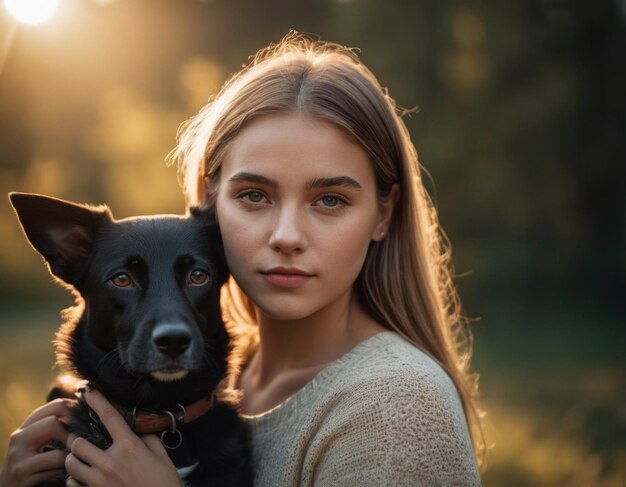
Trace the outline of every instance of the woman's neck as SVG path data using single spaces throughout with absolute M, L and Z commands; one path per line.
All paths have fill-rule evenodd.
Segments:
M 301 388 L 329 363 L 339 358 L 359 343 L 385 329 L 365 313 L 354 296 L 349 295 L 312 315 L 300 320 L 288 321 L 278 320 L 259 314 L 260 345 L 241 376 L 239 385 L 245 392 L 242 408 L 244 413 L 257 414 L 277 405 Z
M 259 314 L 260 347 L 258 352 L 260 379 L 270 379 L 277 374 L 291 370 L 300 370 L 321 367 L 338 358 L 363 339 L 362 337 L 370 319 L 363 311 L 355 298 L 351 295 L 347 295 L 314 314 L 299 320 L 281 321 Z

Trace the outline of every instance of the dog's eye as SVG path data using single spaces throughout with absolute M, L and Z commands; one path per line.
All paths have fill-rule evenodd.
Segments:
M 132 281 L 129 275 L 125 273 L 122 272 L 117 274 L 110 279 L 110 282 L 115 286 L 123 288 L 128 287 L 132 285 Z
M 207 282 L 209 278 L 209 276 L 207 272 L 201 269 L 194 269 L 189 275 L 189 283 L 196 285 L 201 285 Z

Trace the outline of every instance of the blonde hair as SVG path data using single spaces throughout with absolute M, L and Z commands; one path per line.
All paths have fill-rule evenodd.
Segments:
M 221 164 L 229 144 L 247 122 L 256 117 L 269 113 L 303 112 L 332 122 L 360 144 L 369 156 L 376 174 L 378 197 L 386 197 L 395 182 L 400 186 L 400 197 L 385 239 L 371 244 L 362 270 L 355 283 L 355 289 L 362 305 L 373 318 L 426 352 L 443 367 L 455 385 L 462 401 L 477 457 L 481 464 L 485 451 L 477 403 L 478 385 L 477 376 L 470 374 L 471 340 L 467 319 L 463 316 L 453 277 L 450 246 L 439 224 L 436 210 L 424 186 L 416 151 L 395 102 L 353 51 L 341 45 L 309 39 L 292 31 L 278 43 L 261 50 L 246 67 L 232 77 L 213 100 L 180 129 L 177 147 L 169 157 L 178 162 L 188 203 L 213 206 Z M 243 348 L 255 346 L 257 341 L 254 306 L 231 279 L 222 291 L 222 308 L 229 328 L 240 340 Z

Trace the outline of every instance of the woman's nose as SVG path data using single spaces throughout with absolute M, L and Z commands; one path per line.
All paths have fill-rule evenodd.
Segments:
M 272 249 L 278 252 L 287 253 L 302 252 L 307 249 L 308 242 L 306 237 L 304 215 L 300 214 L 297 208 L 289 206 L 285 206 L 279 210 L 275 222 L 270 238 L 269 244 Z

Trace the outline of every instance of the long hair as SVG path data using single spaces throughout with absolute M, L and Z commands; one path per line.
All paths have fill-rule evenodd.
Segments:
M 354 286 L 362 307 L 376 320 L 387 328 L 396 332 L 431 356 L 447 373 L 456 387 L 465 411 L 477 458 L 481 464 L 485 451 L 477 402 L 478 386 L 477 376 L 470 373 L 471 339 L 468 320 L 463 316 L 453 276 L 450 246 L 439 224 L 436 209 L 422 182 L 422 171 L 415 148 L 395 102 L 353 51 L 341 45 L 309 39 L 293 31 L 279 42 L 259 51 L 249 64 L 228 81 L 217 95 L 193 118 L 180 128 L 177 147 L 170 155 L 170 159 L 179 162 L 180 173 L 188 203 L 214 206 L 221 165 L 228 146 L 247 122 L 262 115 L 274 113 L 305 113 L 331 122 L 341 129 L 367 152 L 375 172 L 378 197 L 383 198 L 388 195 L 394 182 L 400 185 L 400 197 L 385 239 L 371 243 L 362 269 Z M 240 339 L 241 350 L 251 350 L 258 340 L 254 307 L 232 279 L 222 291 L 222 306 L 229 330 Z M 235 369 L 244 359 L 234 362 Z

